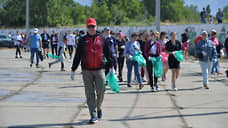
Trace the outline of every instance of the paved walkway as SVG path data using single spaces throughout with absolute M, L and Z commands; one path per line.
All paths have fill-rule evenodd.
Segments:
M 9 49 L 0 50 L 0 123 L 0 127 L 21 128 L 19 127 L 31 128 L 40 127 L 44 128 L 49 127 L 72 128 L 72 127 L 89 128 L 153 128 L 151 127 L 163 128 L 227 128 L 228 124 L 228 80 L 223 72 L 221 76 L 214 75 L 210 77 L 209 91 L 202 88 L 202 78 L 199 65 L 197 61 L 184 61 L 181 65 L 181 72 L 177 84 L 179 91 L 175 92 L 170 90 L 171 75 L 169 70 L 167 82 L 159 82 L 160 92 L 151 93 L 149 85 L 145 86 L 142 90 L 138 90 L 137 84 L 131 88 L 126 88 L 126 81 L 120 83 L 121 92 L 116 94 L 107 89 L 105 96 L 103 107 L 103 120 L 94 125 L 88 125 L 89 116 L 87 107 L 85 104 L 85 98 L 82 78 L 80 72 L 79 68 L 76 73 L 76 78 L 73 82 L 69 77 L 72 60 L 66 60 L 66 72 L 60 72 L 60 64 L 54 65 L 49 70 L 48 63 L 53 59 L 49 59 L 42 61 L 40 70 L 29 66 L 29 53 L 23 53 L 23 59 L 14 59 L 15 50 Z M 228 63 L 223 62 L 221 65 L 221 72 L 228 68 Z M 124 72 L 124 80 L 126 80 L 126 66 Z

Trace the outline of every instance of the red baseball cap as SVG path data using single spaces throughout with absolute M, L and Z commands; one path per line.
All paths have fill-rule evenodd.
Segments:
M 96 20 L 92 18 L 88 18 L 90 19 L 87 19 L 86 24 L 87 26 L 92 25 L 96 26 Z

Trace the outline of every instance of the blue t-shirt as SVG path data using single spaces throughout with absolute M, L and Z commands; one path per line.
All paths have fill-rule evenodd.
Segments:
M 39 41 L 41 40 L 41 36 L 38 34 L 34 35 L 36 34 L 32 34 L 29 36 L 30 42 L 30 48 L 39 48 Z
M 117 45 L 116 39 L 112 36 L 108 37 L 107 38 L 107 39 L 109 43 L 108 44 L 110 49 L 112 53 L 112 56 L 116 56 L 116 52 L 115 48 Z

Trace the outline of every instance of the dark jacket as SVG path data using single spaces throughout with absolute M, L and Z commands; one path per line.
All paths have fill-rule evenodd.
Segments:
M 144 52 L 147 60 L 149 56 L 150 57 L 156 57 L 160 55 L 161 50 L 160 43 L 156 41 L 155 40 L 154 44 L 151 44 L 151 40 L 149 40 L 145 45 Z M 156 54 L 153 54 L 153 55 L 150 53 L 151 47 L 154 45 L 156 45 Z
M 53 35 L 52 33 L 51 38 L 51 45 L 57 45 L 58 43 L 58 35 L 57 34 Z M 53 36 L 55 36 L 56 41 L 53 41 Z
M 45 40 L 45 38 L 44 33 L 41 34 L 42 42 L 44 43 L 48 43 L 48 41 L 50 38 L 49 34 L 47 33 L 46 32 L 47 36 L 47 40 Z
M 72 71 L 75 71 L 77 68 L 80 62 L 81 62 L 82 71 L 83 70 L 94 71 L 101 70 L 105 68 L 105 65 L 104 58 L 108 59 L 106 64 L 111 68 L 112 66 L 112 59 L 111 50 L 109 49 L 108 42 L 104 37 L 97 33 L 96 35 L 92 36 L 91 36 L 87 33 L 88 34 L 84 36 L 79 39 L 79 44 L 77 48 L 76 53 L 74 58 L 72 67 Z

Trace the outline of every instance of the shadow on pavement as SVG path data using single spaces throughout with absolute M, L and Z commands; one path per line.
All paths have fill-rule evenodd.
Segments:
M 228 114 L 228 111 L 223 111 L 225 112 L 218 112 L 206 113 L 192 114 L 175 115 L 160 116 L 147 117 L 133 118 L 122 119 L 118 119 L 108 120 L 111 121 L 118 121 L 116 122 L 121 121 L 127 121 L 142 120 L 157 119 L 171 118 L 184 117 L 189 117 L 204 116 L 217 115 L 221 115 Z
M 51 124 L 39 124 L 25 125 L 20 125 L 10 126 L 7 128 L 33 128 L 48 127 L 57 127 L 61 126 L 69 128 L 73 128 L 75 126 L 90 125 L 92 124 L 89 124 L 88 120 L 83 120 L 83 121 L 75 123 L 65 123 L 53 124 L 55 123 Z
M 161 90 L 157 92 L 152 92 L 148 90 L 146 91 L 139 90 L 135 91 L 121 92 L 121 88 L 119 94 L 131 94 L 146 93 L 156 93 L 170 91 L 174 91 L 170 89 Z M 178 89 L 178 91 L 176 92 L 183 91 L 192 91 L 202 89 L 202 87 L 198 87 L 194 88 L 190 88 L 182 89 Z M 109 93 L 105 93 L 108 94 L 115 94 L 112 92 L 107 92 Z M 109 90 L 111 89 L 107 89 L 105 90 Z

